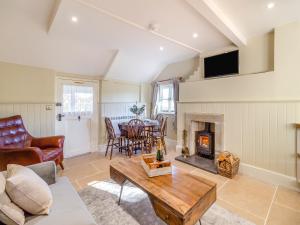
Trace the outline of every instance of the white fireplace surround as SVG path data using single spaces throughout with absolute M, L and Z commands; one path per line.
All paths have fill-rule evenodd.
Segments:
M 185 123 L 184 128 L 187 132 L 187 145 L 189 149 L 191 155 L 195 154 L 196 149 L 195 144 L 195 132 L 203 130 L 205 126 L 205 123 L 210 123 L 212 124 L 211 128 L 214 133 L 215 131 L 215 156 L 217 157 L 220 152 L 225 150 L 224 149 L 224 115 L 222 114 L 208 114 L 190 113 L 186 113 L 185 116 Z

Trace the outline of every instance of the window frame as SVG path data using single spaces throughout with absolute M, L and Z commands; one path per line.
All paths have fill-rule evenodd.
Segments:
M 174 93 L 174 87 L 172 83 L 163 83 L 158 85 L 157 102 L 158 107 L 157 108 L 157 112 L 163 114 L 175 114 L 175 105 L 173 91 Z M 169 94 L 168 98 L 164 98 L 162 93 L 164 88 L 168 88 Z M 162 110 L 162 102 L 167 100 L 168 102 L 168 110 Z M 170 108 L 172 108 L 171 106 L 173 103 L 173 110 Z

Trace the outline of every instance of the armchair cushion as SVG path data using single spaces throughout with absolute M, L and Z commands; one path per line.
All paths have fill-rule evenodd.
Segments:
M 46 148 L 48 149 L 44 149 L 42 150 L 43 154 L 43 161 L 48 161 L 53 160 L 58 157 L 58 156 L 62 154 L 63 150 L 60 148 Z
M 16 164 L 25 165 L 23 166 L 39 163 L 43 161 L 43 152 L 38 148 L 33 147 L 30 147 L 26 148 L 4 148 L 0 149 L 0 171 L 5 171 L 8 164 Z
M 41 148 L 39 149 L 56 148 L 62 148 L 63 146 L 64 140 L 64 136 L 51 136 L 51 137 L 33 138 L 32 137 L 31 146 Z

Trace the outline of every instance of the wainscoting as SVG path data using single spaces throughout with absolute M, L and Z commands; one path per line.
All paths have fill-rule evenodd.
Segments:
M 24 103 L 20 104 L 12 103 L 13 104 L 5 103 L 0 103 L 0 118 L 6 117 L 14 115 L 21 115 L 27 130 L 29 131 L 31 135 L 39 137 L 42 136 L 47 136 L 54 135 L 55 127 L 55 104 L 49 103 L 51 104 L 45 103 L 36 104 L 28 103 L 29 104 Z
M 278 102 L 223 102 L 209 103 L 178 103 L 178 129 L 177 138 L 179 146 L 182 142 L 182 132 L 184 125 L 184 117 L 185 113 L 217 113 L 224 114 L 224 121 L 225 149 L 238 155 L 241 159 L 242 163 L 272 171 L 292 177 L 296 177 L 296 131 L 294 123 L 300 122 L 300 101 L 282 101 Z

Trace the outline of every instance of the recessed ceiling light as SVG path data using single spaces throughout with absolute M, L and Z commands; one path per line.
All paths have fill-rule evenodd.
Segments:
M 267 8 L 270 9 L 274 8 L 275 4 L 274 2 L 270 2 L 269 4 L 268 2 Z
M 74 16 L 71 18 L 71 21 L 75 23 L 78 22 L 78 18 Z
M 193 38 L 197 38 L 198 36 L 198 34 L 197 33 L 193 33 Z
M 162 46 L 160 46 L 159 50 L 162 51 L 164 51 L 164 47 Z

